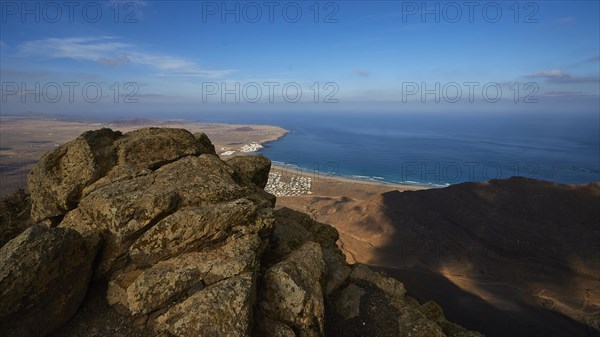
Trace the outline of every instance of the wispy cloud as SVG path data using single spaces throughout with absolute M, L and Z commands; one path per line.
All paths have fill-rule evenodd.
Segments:
M 357 69 L 353 72 L 355 72 L 355 74 L 361 77 L 369 77 L 369 72 L 365 70 L 361 69 Z
M 96 37 L 51 38 L 29 41 L 18 46 L 18 55 L 28 57 L 33 56 L 49 58 L 64 58 L 82 61 L 91 61 L 110 66 L 120 66 L 132 63 L 148 66 L 157 70 L 164 76 L 192 76 L 216 78 L 223 77 L 233 73 L 232 69 L 206 69 L 200 66 L 195 62 L 172 56 L 149 53 L 139 50 L 135 45 L 121 42 L 115 37 L 104 36 Z
M 578 76 L 556 69 L 554 69 L 525 75 L 526 78 L 544 79 L 550 82 L 561 83 L 585 83 L 598 82 L 599 78 L 596 76 Z
M 68 58 L 78 60 L 98 61 L 101 57 L 113 57 L 111 56 L 134 46 L 128 44 L 115 41 L 114 38 L 107 36 L 100 37 L 50 38 L 39 40 L 34 40 L 26 42 L 18 46 L 18 56 L 39 56 L 51 58 Z
M 575 22 L 575 18 L 573 17 L 561 17 L 556 20 L 557 23 L 562 24 L 571 24 Z
M 540 93 L 539 96 L 550 97 L 573 97 L 590 96 L 580 91 L 547 91 L 549 92 Z
M 600 62 L 600 55 L 595 55 L 597 56 L 591 57 L 589 58 L 584 60 L 583 62 L 587 63 L 591 63 Z
M 97 61 L 102 64 L 112 66 L 118 66 L 126 64 L 130 62 L 130 61 L 126 54 L 124 54 L 114 57 L 99 57 Z

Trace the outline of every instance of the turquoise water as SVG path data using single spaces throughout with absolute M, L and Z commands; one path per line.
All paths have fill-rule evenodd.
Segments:
M 323 175 L 338 175 L 371 180 L 409 184 L 425 184 L 435 186 L 445 186 L 455 183 L 521 176 L 563 183 L 587 183 L 600 180 L 600 142 L 598 114 L 551 116 L 542 115 L 528 116 L 511 114 L 490 116 L 485 115 L 455 116 L 439 115 L 354 113 L 350 114 L 334 113 L 271 113 L 246 115 L 245 114 L 222 114 L 195 116 L 197 121 L 279 125 L 291 131 L 284 138 L 268 144 L 260 152 L 277 162 L 310 170 Z

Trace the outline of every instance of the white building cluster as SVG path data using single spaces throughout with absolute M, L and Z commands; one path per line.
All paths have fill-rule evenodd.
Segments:
M 282 177 L 282 174 L 278 172 L 270 172 L 268 182 L 264 190 L 278 197 L 283 196 L 295 196 L 308 194 L 312 194 L 311 190 L 312 184 L 312 178 L 298 175 L 291 175 L 289 179 L 281 179 L 286 177 Z
M 255 152 L 264 147 L 259 144 L 254 142 L 251 143 L 243 145 L 240 149 L 240 151 L 246 153 Z

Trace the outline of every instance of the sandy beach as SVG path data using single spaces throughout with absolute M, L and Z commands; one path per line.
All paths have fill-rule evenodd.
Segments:
M 377 247 L 384 238 L 377 236 L 361 235 L 354 228 L 346 227 L 346 222 L 361 216 L 362 210 L 353 209 L 353 206 L 377 197 L 383 193 L 395 190 L 400 191 L 414 191 L 430 188 L 426 186 L 405 185 L 340 177 L 317 171 L 311 171 L 276 164 L 271 167 L 270 179 L 265 190 L 277 196 L 276 208 L 287 207 L 309 214 L 315 220 L 330 224 L 338 230 L 340 237 L 338 244 L 346 256 L 348 263 L 354 263 L 358 262 L 370 264 L 377 254 Z M 273 184 L 274 180 L 281 183 Z
M 298 186 L 299 193 L 293 195 L 282 193 L 277 193 L 281 191 L 271 189 L 270 192 L 278 196 L 278 204 L 282 206 L 295 206 L 289 204 L 293 200 L 297 200 L 288 197 L 302 196 L 321 197 L 335 197 L 344 196 L 363 200 L 372 196 L 392 190 L 407 191 L 412 191 L 430 188 L 427 186 L 411 185 L 407 185 L 366 180 L 367 179 L 356 179 L 335 175 L 317 170 L 308 170 L 284 165 L 276 163 L 272 165 L 271 176 L 276 175 L 284 182 L 288 182 L 296 177 L 303 177 L 309 179 L 310 183 L 310 189 L 306 186 Z M 271 187 L 268 184 L 267 191 Z

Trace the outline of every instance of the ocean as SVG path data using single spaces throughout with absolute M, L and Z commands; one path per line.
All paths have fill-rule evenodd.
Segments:
M 489 115 L 481 114 L 460 115 L 393 113 L 342 113 L 338 112 L 318 113 L 233 113 L 201 114 L 194 117 L 194 121 L 278 125 L 291 131 L 279 140 L 267 144 L 260 152 L 279 164 L 302 168 L 320 174 L 394 183 L 426 185 L 438 187 L 464 182 L 521 176 L 561 183 L 579 184 L 600 181 L 600 125 L 598 113 L 575 115 L 521 115 L 513 113 Z

